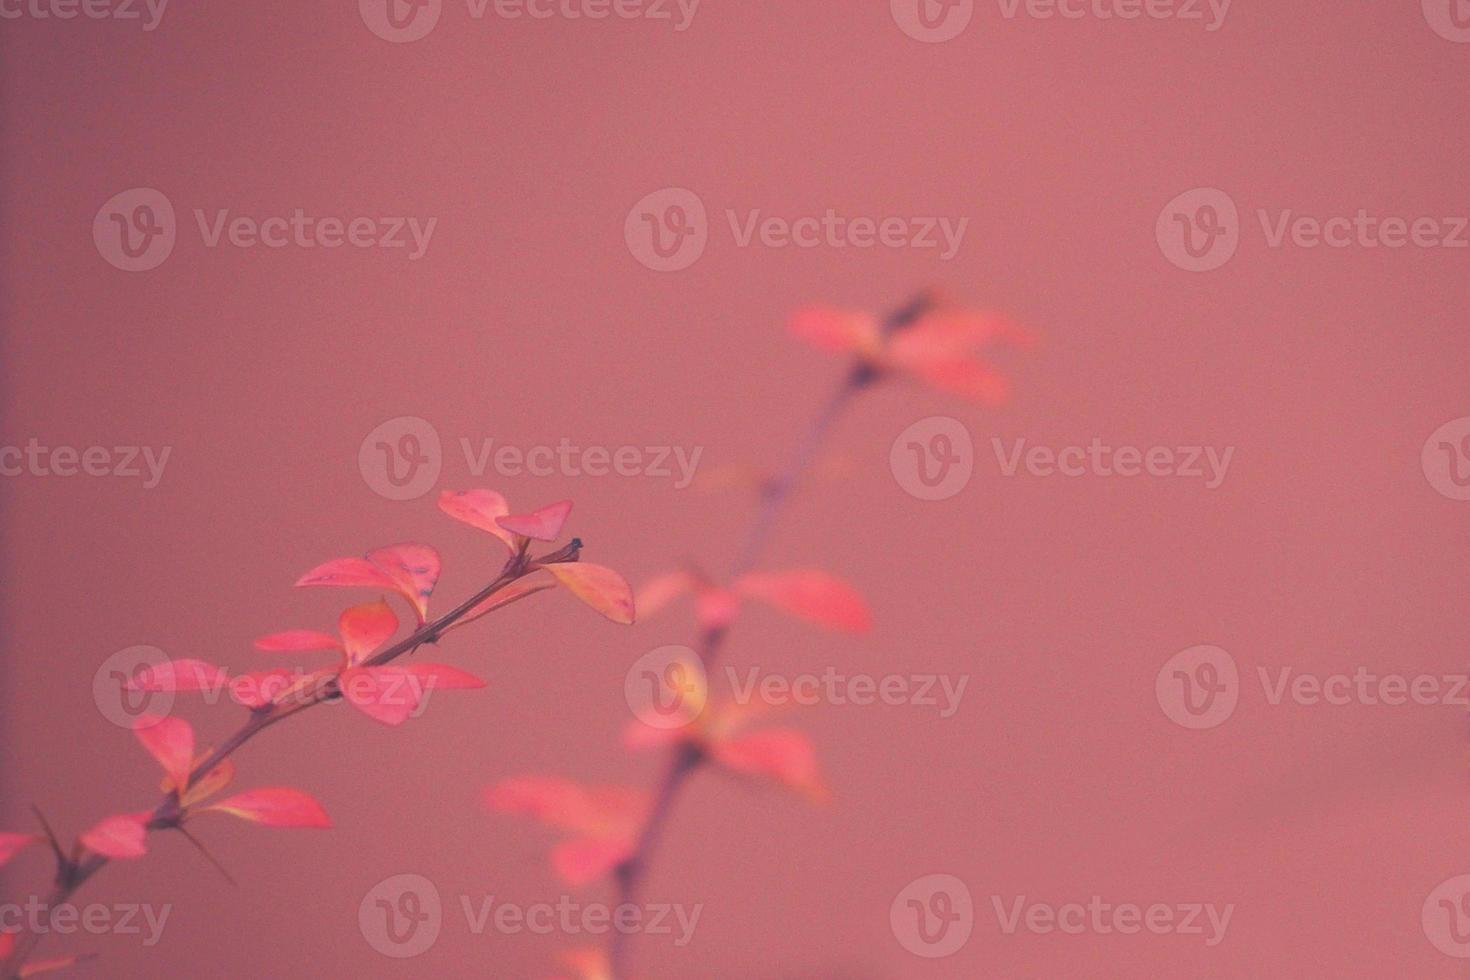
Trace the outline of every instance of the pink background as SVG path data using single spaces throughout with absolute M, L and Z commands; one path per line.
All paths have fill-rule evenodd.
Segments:
M 93 706 L 90 677 L 113 651 L 142 643 L 247 669 L 258 633 L 330 623 L 349 595 L 289 588 L 315 562 L 409 538 L 436 544 L 447 562 L 436 605 L 445 610 L 490 575 L 497 546 L 419 501 L 385 501 L 358 473 L 358 444 L 385 418 L 427 418 L 447 444 L 439 489 L 492 484 L 526 507 L 570 496 L 588 556 L 640 581 L 688 554 L 723 568 L 750 517 L 750 501 L 645 478 L 473 478 L 457 443 L 704 446 L 704 463 L 776 464 L 839 370 L 782 333 L 785 314 L 810 301 L 886 309 L 923 285 L 1019 315 L 1046 336 L 1037 354 L 1010 362 L 1018 394 L 999 412 L 898 385 L 864 398 L 833 435 L 851 475 L 810 485 L 785 516 L 768 565 L 821 565 L 851 578 L 872 600 L 876 630 L 854 641 L 754 611 L 733 634 L 730 662 L 780 672 L 969 673 L 966 699 L 953 719 L 919 707 L 814 707 L 794 719 L 814 737 L 837 799 L 822 809 L 702 775 L 682 803 L 649 883 L 648 900 L 705 904 L 693 944 L 638 940 L 640 976 L 737 978 L 1464 976 L 1420 929 L 1420 905 L 1439 882 L 1467 871 L 1463 708 L 1269 705 L 1255 668 L 1441 675 L 1465 670 L 1464 504 L 1434 492 L 1418 462 L 1428 434 L 1466 411 L 1465 250 L 1267 247 L 1254 213 L 1465 215 L 1469 49 L 1435 36 L 1416 3 L 1238 2 L 1219 32 L 1181 21 L 1007 20 L 988 2 L 954 41 L 922 44 L 898 29 L 886 3 L 704 2 L 684 33 L 665 22 L 473 19 L 455 2 L 425 40 L 393 45 L 370 34 L 352 4 L 174 2 L 155 32 L 122 21 L 4 21 L 3 444 L 172 446 L 163 482 L 21 476 L 0 480 L 4 509 L 3 828 L 28 829 L 34 800 L 67 832 L 155 800 L 153 763 Z M 241 786 L 290 783 L 317 793 L 339 825 L 325 835 L 216 823 L 199 828 L 241 884 L 231 889 L 177 836 L 156 836 L 149 860 L 107 868 L 80 901 L 174 903 L 159 947 L 125 936 L 47 941 L 46 951 L 98 951 L 97 976 L 545 976 L 574 937 L 470 935 L 456 896 L 552 902 L 565 891 L 543 862 L 551 832 L 479 809 L 481 786 L 522 771 L 647 784 L 656 762 L 621 750 L 624 671 L 649 648 L 690 639 L 687 610 L 626 630 L 550 593 L 445 642 L 442 656 L 490 678 L 486 692 L 447 696 L 399 732 L 327 708 L 267 734 L 239 755 Z M 437 216 L 430 252 L 204 248 L 191 209 L 261 215 Z M 1002 478 L 990 437 L 1044 444 L 1236 446 L 1223 487 L 1183 479 Z M 723 214 L 968 216 L 962 252 L 736 247 Z M 1084 901 L 1236 904 L 1227 937 L 1003 934 L 989 900 Z M 931 414 L 960 417 L 976 436 L 976 478 L 952 500 L 916 501 L 889 474 L 888 447 L 904 427 Z M 359 934 L 356 907 L 373 883 L 404 871 L 430 877 L 448 905 L 442 938 L 416 960 L 383 958 Z M 1235 716 L 1216 729 L 1187 732 L 1159 710 L 1154 676 L 1174 652 L 1208 642 L 1233 653 L 1245 684 Z M 161 268 L 131 275 L 102 261 L 89 229 L 104 200 L 137 185 L 161 189 L 179 210 L 179 244 Z M 1225 189 L 1240 207 L 1245 232 L 1235 259 L 1208 275 L 1176 269 L 1153 238 L 1165 202 L 1200 185 Z M 657 274 L 631 256 L 622 229 L 632 203 L 666 185 L 692 188 L 711 211 L 710 247 L 688 270 Z M 958 875 L 976 897 L 975 935 L 953 958 L 910 955 L 889 930 L 889 902 L 915 877 Z M 50 869 L 37 851 L 6 869 L 8 897 L 40 889 Z M 204 737 L 222 738 L 243 712 L 184 704 Z

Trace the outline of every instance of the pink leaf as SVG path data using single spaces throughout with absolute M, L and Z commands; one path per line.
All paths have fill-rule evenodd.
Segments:
M 522 583 L 510 586 L 492 595 L 474 607 L 462 617 L 444 629 L 445 634 L 453 629 L 461 627 L 495 610 L 511 604 L 530 595 L 556 587 L 554 583 L 537 582 L 529 584 Z
M 21 967 L 19 971 L 19 977 L 23 980 L 30 977 L 69 968 L 81 961 L 83 957 L 76 955 L 67 956 L 29 962 Z
M 207 808 L 207 810 L 225 813 L 267 826 L 305 828 L 327 828 L 333 826 L 323 806 L 315 798 L 300 790 L 287 787 L 267 787 L 250 790 L 237 794 Z
M 325 586 L 366 587 L 398 591 L 398 582 L 385 571 L 364 558 L 351 557 L 332 560 L 315 567 L 303 575 L 295 584 L 299 586 Z
M 510 513 L 505 497 L 494 491 L 483 488 L 463 491 L 443 491 L 437 503 L 443 512 L 456 519 L 497 536 L 512 551 L 516 547 L 513 535 L 496 524 L 497 519 Z
M 485 790 L 485 804 L 493 810 L 529 816 L 546 824 L 590 836 L 625 836 L 637 827 L 647 809 L 647 795 L 641 791 L 619 786 L 587 787 L 559 777 L 524 776 L 505 780 Z
M 107 817 L 81 836 L 79 841 L 89 850 L 110 858 L 136 858 L 146 854 L 146 824 L 152 815 L 147 813 L 131 813 Z
M 569 884 L 575 887 L 587 884 L 600 878 L 609 873 L 633 852 L 634 843 L 631 839 L 609 838 L 577 838 L 561 842 L 552 849 L 550 858 L 553 869 Z
M 539 509 L 529 514 L 522 515 L 504 516 L 496 519 L 496 523 L 502 528 L 515 534 L 543 541 L 555 541 L 559 536 L 564 523 L 572 508 L 572 501 L 565 500 Z
M 628 583 L 615 571 L 598 565 L 582 562 L 549 564 L 542 567 L 550 573 L 576 597 L 612 621 L 622 624 L 632 624 L 635 618 L 633 595 Z
M 478 689 L 486 687 L 485 681 L 469 673 L 447 665 L 424 663 L 413 663 L 400 668 L 406 673 L 417 679 L 422 690 Z
M 186 786 L 195 756 L 195 741 L 193 729 L 186 720 L 170 716 L 143 715 L 135 721 L 134 728 L 135 735 L 144 747 L 163 768 L 172 788 L 181 790 Z
M 400 725 L 411 717 L 421 701 L 423 689 L 421 681 L 407 670 L 392 665 L 366 668 L 352 668 L 342 673 L 339 682 L 345 700 L 376 721 L 392 726 Z
M 266 652 L 303 652 L 325 650 L 342 650 L 342 643 L 338 638 L 324 632 L 312 630 L 290 630 L 258 637 L 254 642 L 256 649 Z
M 339 618 L 339 629 L 350 663 L 357 664 L 385 643 L 398 629 L 398 619 L 384 600 L 377 601 L 352 607 L 344 611 Z
M 156 665 L 145 665 L 124 685 L 128 690 L 157 692 L 166 691 L 207 691 L 219 690 L 229 683 L 228 675 L 219 667 L 196 659 L 180 659 L 167 661 Z
M 816 798 L 825 797 L 826 791 L 820 777 L 815 752 L 805 733 L 792 729 L 773 728 L 718 741 L 711 748 L 712 756 L 728 769 L 740 773 L 765 777 Z
M 6 865 L 21 849 L 33 844 L 43 842 L 44 838 L 36 835 L 0 832 L 0 866 Z
M 396 582 L 398 591 L 414 606 L 419 624 L 426 622 L 428 601 L 438 581 L 441 570 L 441 560 L 437 551 L 426 545 L 408 543 L 381 548 L 368 553 L 368 560 L 382 569 Z
M 812 307 L 798 311 L 792 316 L 787 326 L 791 333 L 820 350 L 839 353 L 872 353 L 881 342 L 877 321 L 871 315 L 822 307 Z
M 741 595 L 762 600 L 779 609 L 829 628 L 853 632 L 865 632 L 871 628 L 871 615 L 861 595 L 848 583 L 820 570 L 809 569 L 766 573 L 752 573 L 741 577 L 735 584 L 735 591 Z
M 645 583 L 636 593 L 636 608 L 640 616 L 645 620 L 661 611 L 672 601 L 692 591 L 694 587 L 694 580 L 692 575 L 686 571 L 677 571 L 659 575 Z

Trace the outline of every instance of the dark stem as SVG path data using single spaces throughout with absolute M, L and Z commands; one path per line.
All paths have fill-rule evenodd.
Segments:
M 752 568 L 771 536 L 787 502 L 816 457 L 818 450 L 853 397 L 881 377 L 879 370 L 866 362 L 854 363 L 818 413 L 780 475 L 763 488 L 760 507 L 732 566 L 730 581 Z M 705 762 L 705 755 L 695 743 L 684 742 L 675 747 L 663 775 L 654 792 L 649 814 L 630 856 L 619 865 L 614 874 L 616 897 L 614 908 L 637 901 L 649 867 L 680 794 L 688 779 Z M 884 319 L 882 330 L 885 337 L 910 325 L 931 310 L 935 300 L 923 292 Z M 608 948 L 610 974 L 613 980 L 627 980 L 628 944 L 625 932 L 611 930 Z M 706 669 L 718 658 L 729 630 L 727 626 L 702 633 L 699 652 Z

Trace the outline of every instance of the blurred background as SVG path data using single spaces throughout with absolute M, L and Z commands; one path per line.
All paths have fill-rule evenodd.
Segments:
M 842 370 L 785 333 L 789 312 L 815 302 L 881 312 L 932 286 L 959 303 L 1008 311 L 1042 336 L 1037 350 L 1004 360 L 1015 397 L 991 409 L 903 383 L 876 388 L 844 415 L 767 551 L 765 567 L 820 566 L 850 579 L 872 603 L 874 631 L 853 639 L 753 608 L 732 633 L 727 663 L 768 673 L 968 677 L 959 709 L 822 704 L 782 718 L 810 733 L 835 796 L 826 807 L 701 773 L 680 803 L 644 899 L 703 908 L 691 942 L 635 938 L 637 976 L 735 978 L 1465 976 L 1466 936 L 1465 691 L 1464 571 L 1470 356 L 1465 339 L 1469 36 L 1452 2 L 1149 5 L 1063 6 L 992 3 L 671 3 L 599 4 L 185 2 L 87 7 L 28 0 L 3 9 L 2 446 L 138 448 L 69 478 L 11 453 L 3 461 L 3 829 L 31 830 L 35 802 L 68 837 L 110 813 L 153 805 L 158 774 L 92 682 L 139 644 L 244 670 L 265 666 L 251 639 L 276 629 L 327 628 L 356 593 L 290 588 L 318 561 L 410 539 L 442 550 L 441 611 L 478 588 L 500 565 L 499 545 L 436 510 L 438 490 L 490 485 L 523 510 L 571 496 L 585 556 L 640 582 L 688 557 L 726 569 L 755 508 L 750 493 L 658 476 L 474 473 L 483 446 L 683 447 L 711 477 L 723 466 L 776 467 Z M 643 653 L 693 636 L 688 607 L 626 629 L 548 592 L 451 636 L 436 657 L 487 677 L 486 691 L 446 694 L 399 731 L 329 707 L 268 732 L 240 753 L 238 784 L 306 787 L 333 813 L 332 832 L 276 831 L 219 819 L 196 829 L 240 883 L 233 888 L 177 835 L 154 835 L 148 859 L 107 868 L 77 901 L 172 908 L 159 943 L 124 934 L 48 938 L 44 951 L 101 953 L 79 976 L 553 976 L 558 952 L 598 937 L 473 929 L 462 905 L 608 901 L 607 889 L 567 890 L 546 865 L 553 831 L 481 808 L 482 787 L 521 772 L 649 786 L 660 760 L 623 751 L 625 673 Z M 1017 440 L 1058 451 L 1098 439 L 1111 446 L 1234 449 L 1224 478 L 1004 473 Z M 1015 903 L 1053 907 L 1092 901 L 1233 908 L 1224 936 L 1003 928 Z M 381 881 L 408 873 L 431 881 L 444 904 L 438 940 L 414 957 L 385 956 L 359 923 L 359 906 Z M 944 500 L 921 500 L 889 452 L 903 431 L 932 417 L 954 418 L 972 438 L 972 478 Z M 1229 716 L 1188 728 L 1169 705 L 1170 657 L 1205 643 L 1226 651 L 1237 670 Z M 901 926 L 904 891 L 929 875 L 951 875 L 969 894 L 969 938 L 939 957 Z M 1283 670 L 1321 680 L 1359 672 L 1442 681 L 1426 704 L 1272 697 Z M 902 221 L 885 242 L 834 233 L 801 248 L 764 222 L 826 216 Z M 372 458 L 417 418 L 440 440 L 425 476 L 390 481 Z M 301 212 L 305 221 L 366 219 L 354 244 L 323 248 L 311 232 L 256 243 Z M 5 868 L 7 901 L 43 891 L 52 868 L 39 848 Z M 176 709 L 215 741 L 245 712 L 180 696 Z M 1364 211 L 1334 246 L 1314 244 L 1310 224 Z M 1378 237 L 1392 217 L 1423 234 L 1394 248 Z

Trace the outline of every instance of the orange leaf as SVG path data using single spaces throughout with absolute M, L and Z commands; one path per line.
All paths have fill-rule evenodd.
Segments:
M 339 627 L 343 647 L 346 651 L 351 664 L 358 664 L 390 638 L 398 629 L 398 619 L 386 602 L 381 600 L 352 607 L 343 612 L 339 618 Z
M 645 620 L 661 611 L 672 601 L 692 591 L 695 586 L 694 578 L 688 571 L 676 571 L 657 576 L 644 584 L 636 593 L 636 606 L 641 618 Z
M 582 562 L 549 564 L 542 567 L 550 573 L 576 597 L 612 621 L 622 624 L 632 624 L 635 618 L 633 595 L 628 583 L 616 572 L 602 566 Z
M 135 735 L 144 747 L 162 767 L 172 788 L 181 791 L 185 788 L 195 757 L 195 741 L 193 729 L 187 721 L 171 716 L 144 715 L 137 719 L 134 726 Z
M 496 519 L 496 523 L 502 528 L 518 535 L 543 541 L 555 541 L 560 534 L 563 525 L 573 506 L 572 501 L 565 500 L 541 508 L 529 514 L 505 516 Z
M 304 828 L 330 828 L 332 824 L 325 810 L 315 798 L 300 790 L 287 787 L 265 787 L 242 792 L 211 806 L 207 810 L 225 813 L 266 826 Z
M 235 774 L 235 767 L 233 761 L 225 759 L 209 772 L 195 781 L 183 796 L 180 802 L 183 807 L 192 806 L 218 793 L 233 781 Z
M 146 824 L 151 817 L 150 813 L 131 813 L 107 817 L 81 836 L 79 841 L 89 850 L 110 858 L 136 858 L 146 854 Z
M 487 488 L 462 491 L 445 491 L 439 496 L 438 505 L 443 512 L 456 519 L 497 536 L 511 550 L 517 548 L 513 535 L 498 525 L 496 520 L 510 513 L 505 497 Z
M 752 573 L 741 577 L 735 584 L 735 591 L 743 596 L 762 600 L 779 609 L 829 628 L 853 632 L 866 632 L 871 626 L 871 615 L 861 595 L 848 583 L 820 570 L 808 569 L 765 573 Z

